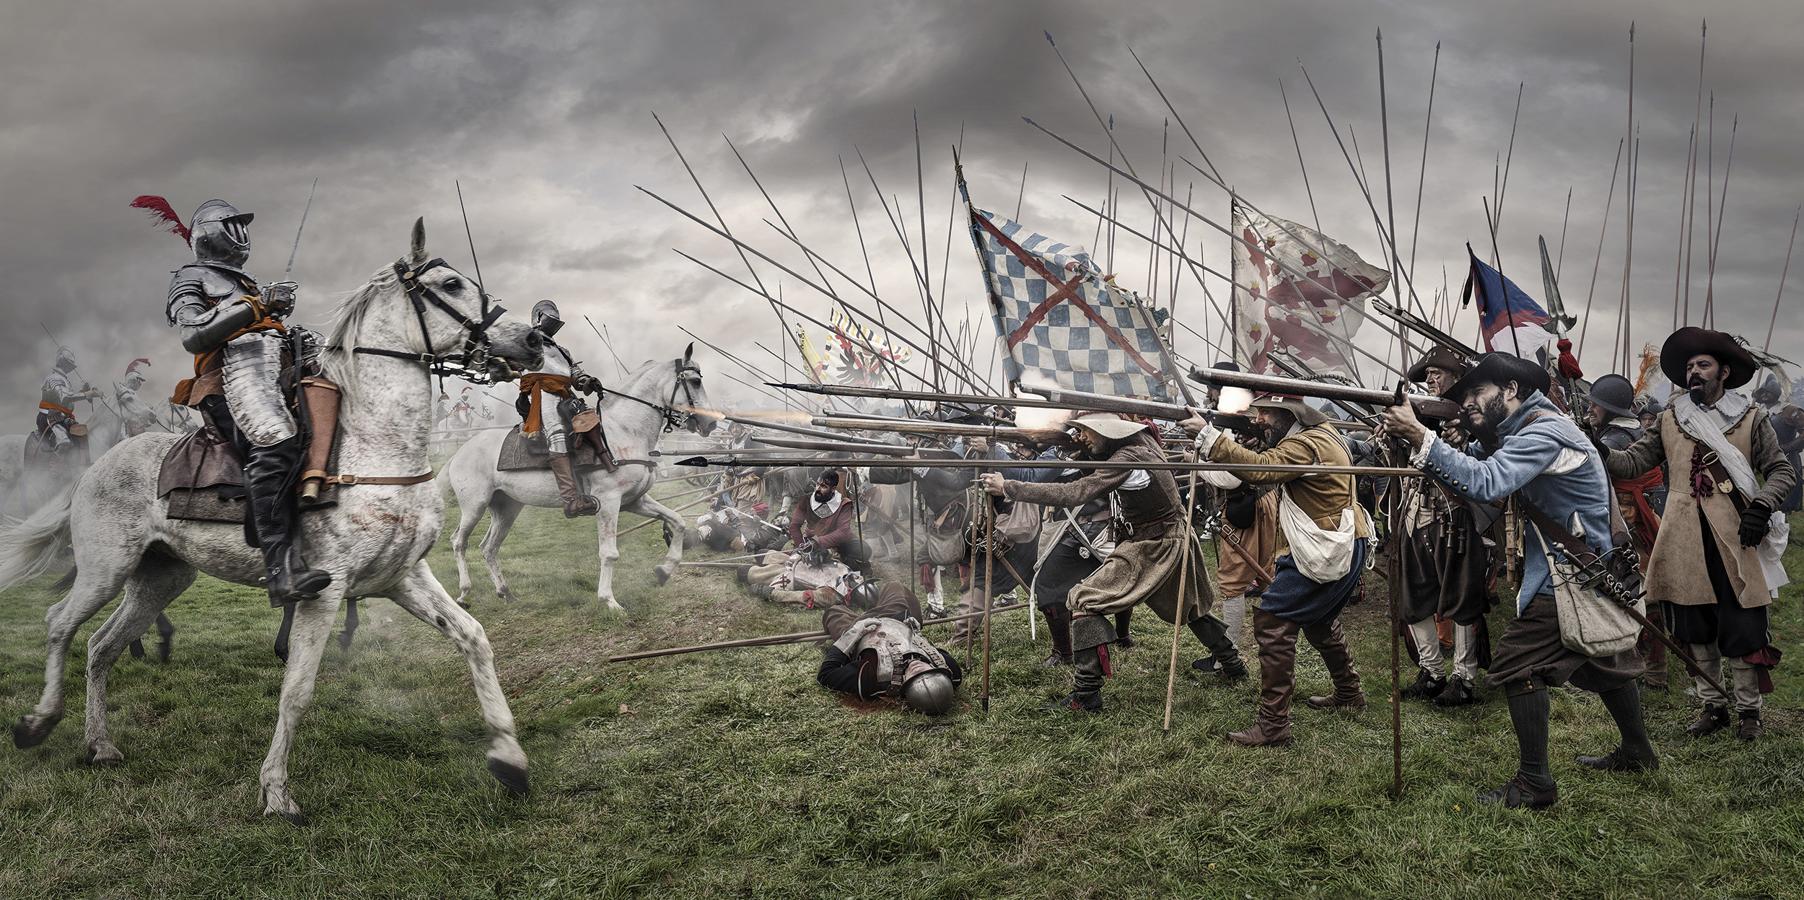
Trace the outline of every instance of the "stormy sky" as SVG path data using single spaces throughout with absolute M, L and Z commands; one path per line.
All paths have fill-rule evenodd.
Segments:
M 984 304 L 976 262 L 962 230 L 947 244 L 952 145 L 959 140 L 975 203 L 1012 214 L 1027 166 L 1023 221 L 1062 240 L 1094 246 L 1096 220 L 1061 197 L 1099 203 L 1107 173 L 1022 123 L 1024 114 L 1099 154 L 1106 139 L 1041 32 L 1051 31 L 1138 171 L 1157 178 L 1166 110 L 1127 50 L 1141 55 L 1221 175 L 1263 210 L 1322 228 L 1382 265 L 1371 213 L 1297 65 L 1305 64 L 1344 139 L 1355 136 L 1380 211 L 1386 206 L 1375 31 L 1383 28 L 1394 200 L 1400 243 L 1412 242 L 1431 61 L 1442 42 L 1414 279 L 1425 302 L 1446 277 L 1458 292 L 1468 243 L 1490 256 L 1481 198 L 1492 195 L 1495 160 L 1506 151 L 1518 83 L 1526 83 L 1500 224 L 1503 271 L 1540 296 L 1535 236 L 1558 248 L 1569 189 L 1572 204 L 1560 269 L 1568 307 L 1594 306 L 1582 360 L 1592 376 L 1608 370 L 1624 268 L 1629 171 L 1624 160 L 1599 261 L 1598 246 L 1612 164 L 1628 118 L 1629 22 L 1636 21 L 1634 109 L 1640 143 L 1631 288 L 1633 346 L 1659 341 L 1671 328 L 1686 148 L 1698 97 L 1699 4 L 1681 2 L 1353 3 L 839 2 L 662 0 L 656 3 L 293 2 L 10 3 L 0 35 L 0 180 L 5 206 L 0 272 L 7 322 L 0 332 L 0 408 L 24 431 L 54 350 L 40 323 L 77 351 L 89 381 L 112 382 L 132 356 L 152 357 L 151 393 L 162 394 L 190 365 L 162 314 L 168 274 L 189 252 L 127 204 L 138 194 L 164 194 L 184 216 L 213 196 L 256 213 L 252 274 L 280 279 L 311 180 L 320 184 L 291 277 L 302 283 L 300 321 L 321 322 L 336 298 L 403 253 L 412 218 L 424 215 L 433 251 L 462 268 L 470 262 L 452 185 L 461 179 L 488 288 L 520 314 L 544 296 L 565 306 L 570 344 L 604 378 L 617 370 L 581 315 L 606 325 L 627 364 L 681 353 L 684 326 L 775 375 L 782 335 L 767 302 L 673 254 L 677 247 L 743 280 L 747 273 L 729 245 L 635 190 L 641 184 L 706 217 L 707 208 L 651 117 L 660 114 L 736 233 L 813 279 L 805 258 L 763 221 L 772 211 L 722 139 L 731 138 L 802 239 L 846 272 L 865 273 L 838 164 L 844 159 L 881 296 L 920 316 L 906 255 L 871 186 L 873 176 L 922 255 L 913 120 L 918 111 L 923 156 L 926 254 L 952 326 Z M 1720 206 L 1733 120 L 1740 116 L 1714 281 L 1719 326 L 1764 341 L 1795 210 L 1804 194 L 1793 170 L 1804 138 L 1804 3 L 1750 2 L 1712 10 L 1703 90 L 1714 97 L 1713 174 L 1700 162 L 1689 293 L 1695 322 L 1706 290 L 1705 183 Z M 1203 162 L 1173 120 L 1167 158 L 1197 210 L 1225 222 L 1228 198 L 1179 159 Z M 762 263 L 758 277 L 804 311 L 825 318 L 828 300 Z M 1147 291 L 1144 245 L 1121 233 L 1113 266 L 1122 284 Z M 1175 299 L 1180 319 L 1213 336 L 1217 318 L 1187 273 Z M 1796 357 L 1804 329 L 1794 284 L 1773 347 Z M 1225 270 L 1228 240 L 1193 220 L 1188 245 Z M 1312 213 L 1279 93 L 1284 82 L 1314 194 Z M 1132 190 L 1121 195 L 1125 220 L 1146 230 L 1149 207 Z M 751 377 L 709 350 L 697 348 L 707 372 Z M 715 399 L 756 400 L 749 390 L 712 376 Z M 1203 362 L 1215 357 L 1201 340 L 1180 333 L 1179 352 Z M 1473 341 L 1471 312 L 1454 329 Z

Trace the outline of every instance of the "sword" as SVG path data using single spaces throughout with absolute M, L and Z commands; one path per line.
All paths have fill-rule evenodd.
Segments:
M 313 200 L 318 179 L 314 178 L 310 189 L 308 198 L 304 207 L 290 255 L 284 271 L 284 280 L 287 280 L 287 276 L 291 273 L 299 247 L 306 220 Z

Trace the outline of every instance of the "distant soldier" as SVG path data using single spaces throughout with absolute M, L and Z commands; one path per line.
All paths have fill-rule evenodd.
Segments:
M 557 485 L 566 518 L 597 515 L 599 502 L 592 496 L 582 493 L 571 457 L 570 441 L 573 416 L 585 407 L 578 395 L 601 391 L 600 381 L 584 373 L 573 356 L 553 339 L 564 323 L 554 301 L 540 300 L 532 310 L 532 326 L 544 341 L 542 360 L 538 368 L 522 376 L 519 383 L 520 397 L 516 404 L 523 418 L 522 432 L 527 438 L 542 435 L 549 454 L 549 464 Z M 610 461 L 604 452 L 604 461 Z
M 1624 376 L 1608 374 L 1596 379 L 1591 388 L 1585 429 L 1608 451 L 1624 451 L 1642 437 L 1646 430 L 1633 414 L 1634 387 Z M 1645 572 L 1660 527 L 1660 515 L 1651 499 L 1654 492 L 1665 490 L 1664 467 L 1656 466 L 1639 475 L 1611 479 L 1618 507 Z M 1639 647 L 1648 667 L 1641 680 L 1651 689 L 1664 692 L 1667 688 L 1666 645 L 1645 629 Z M 1645 613 L 1656 628 L 1665 629 L 1664 603 L 1650 602 Z
M 867 581 L 850 572 L 833 586 L 816 589 L 817 606 L 825 606 L 822 623 L 833 643 L 825 647 L 816 678 L 821 686 L 862 699 L 896 699 L 912 710 L 931 716 L 947 715 L 956 705 L 956 689 L 963 675 L 953 655 L 934 646 L 920 631 L 921 610 L 913 593 L 900 583 Z
M 68 460 L 76 447 L 75 438 L 78 424 L 73 407 L 75 403 L 100 396 L 98 391 L 85 383 L 77 389 L 70 378 L 77 368 L 75 356 L 68 347 L 60 347 L 52 369 L 43 382 L 35 433 L 41 450 L 47 450 L 58 460 Z
M 141 369 L 150 365 L 148 358 L 140 358 L 132 361 L 126 369 L 123 381 L 115 386 L 115 395 L 119 414 L 122 418 L 125 436 L 135 436 L 160 427 L 161 424 L 155 411 L 139 394 L 146 379 Z

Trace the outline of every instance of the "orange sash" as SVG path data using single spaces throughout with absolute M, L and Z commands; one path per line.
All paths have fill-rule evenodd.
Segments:
M 543 414 L 543 394 L 548 393 L 562 397 L 569 396 L 570 377 L 541 373 L 525 374 L 520 379 L 520 391 L 530 397 L 530 406 L 522 426 L 522 433 L 529 436 L 538 434 L 542 430 Z

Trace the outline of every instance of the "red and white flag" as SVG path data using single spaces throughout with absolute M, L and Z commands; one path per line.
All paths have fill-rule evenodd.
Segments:
M 1364 298 L 1383 291 L 1391 279 L 1387 271 L 1364 261 L 1352 249 L 1306 226 L 1242 208 L 1236 203 L 1231 210 L 1232 246 L 1233 303 L 1238 321 L 1235 336 L 1237 357 L 1254 372 L 1267 372 L 1272 351 L 1284 351 L 1318 374 L 1352 372 L 1350 344 L 1366 317 Z

